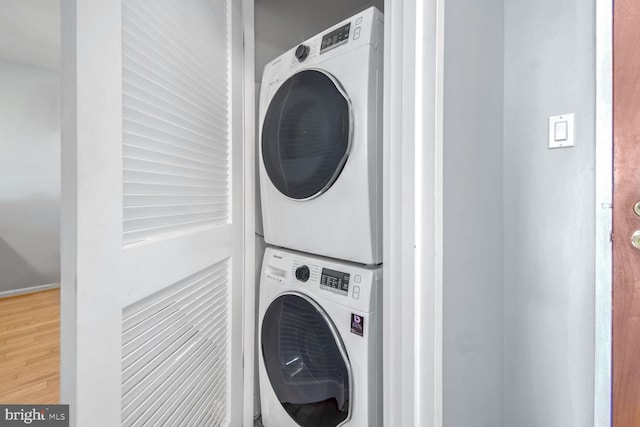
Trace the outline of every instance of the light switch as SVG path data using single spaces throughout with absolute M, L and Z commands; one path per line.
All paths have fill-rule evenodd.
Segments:
M 555 133 L 554 137 L 555 141 L 566 141 L 568 138 L 568 125 L 567 121 L 561 121 L 555 123 L 555 127 L 554 131 Z
M 574 146 L 574 113 L 557 116 L 553 116 L 549 117 L 549 125 L 548 144 L 549 148 L 561 148 Z

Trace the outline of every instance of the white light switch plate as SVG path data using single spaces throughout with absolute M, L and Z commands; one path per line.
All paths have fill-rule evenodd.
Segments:
M 562 148 L 574 146 L 574 113 L 557 116 L 553 116 L 549 117 L 548 144 L 549 148 Z

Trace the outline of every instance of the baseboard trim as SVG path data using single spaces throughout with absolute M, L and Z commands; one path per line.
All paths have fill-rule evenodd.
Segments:
M 0 298 L 4 298 L 37 292 L 58 288 L 61 286 L 57 283 L 53 283 L 49 284 L 35 286 L 24 288 L 4 291 L 0 292 Z

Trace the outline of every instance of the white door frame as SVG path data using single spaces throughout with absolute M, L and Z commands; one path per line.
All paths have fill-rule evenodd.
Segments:
M 255 119 L 255 39 L 254 0 L 242 0 L 242 9 L 244 50 L 243 57 L 244 65 L 243 94 L 244 166 L 244 238 L 243 251 L 244 273 L 243 300 L 243 409 L 242 424 L 246 427 L 252 427 L 254 422 L 254 406 L 255 384 L 255 361 L 258 354 L 256 347 L 256 332 L 255 328 L 257 311 L 256 300 L 256 276 L 260 273 L 255 270 L 255 220 L 256 214 L 255 189 L 255 130 L 256 126 Z
M 595 255 L 595 314 L 594 427 L 607 427 L 611 425 L 612 359 L 612 248 L 611 244 L 613 185 L 613 138 L 612 95 L 613 7 L 613 0 L 596 0 L 596 106 L 595 129 L 596 138 L 595 153 Z
M 442 210 L 442 145 L 444 0 L 385 0 L 385 8 L 384 179 L 384 231 L 383 350 L 384 426 L 419 426 L 442 427 Z

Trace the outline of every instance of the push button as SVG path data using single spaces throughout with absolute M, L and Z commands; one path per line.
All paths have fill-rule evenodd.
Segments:
M 360 289 L 360 287 L 358 286 L 354 286 L 353 288 L 352 295 L 355 300 L 359 299 Z
M 357 27 L 354 32 L 354 36 L 353 39 L 355 40 L 359 39 L 360 35 L 361 29 L 360 27 Z

